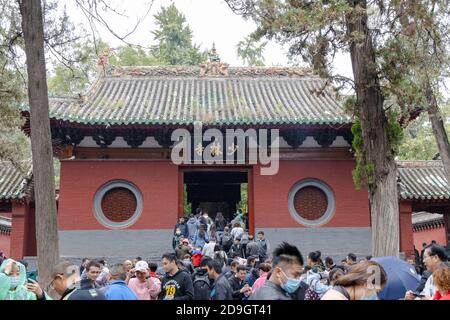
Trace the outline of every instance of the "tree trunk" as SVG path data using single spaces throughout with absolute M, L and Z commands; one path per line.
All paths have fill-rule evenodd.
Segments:
M 40 285 L 45 290 L 50 282 L 50 272 L 59 259 L 58 232 L 54 178 L 53 157 L 50 128 L 48 95 L 46 73 L 44 45 L 43 16 L 40 0 L 23 0 L 19 2 L 22 18 L 22 26 L 25 43 L 25 47 L 28 78 L 28 95 L 30 110 L 31 139 L 36 210 L 36 233 L 38 260 L 38 272 Z
M 448 182 L 450 183 L 450 145 L 447 133 L 445 129 L 444 122 L 436 99 L 433 90 L 429 84 L 427 89 L 428 113 L 429 117 L 432 127 L 433 133 L 435 137 L 438 147 L 439 152 L 442 160 Z
M 375 54 L 371 36 L 369 31 L 367 14 L 363 11 L 359 11 L 347 17 L 347 30 L 350 36 L 354 31 L 364 36 L 364 41 L 360 43 L 351 42 L 350 51 L 357 98 L 357 113 L 361 122 L 363 146 L 364 163 L 374 165 L 374 180 L 369 185 L 369 197 L 371 213 L 372 233 L 372 256 L 399 256 L 399 217 L 396 164 L 388 140 L 387 131 L 388 121 L 383 107 L 384 99 L 380 86 L 375 61 Z M 367 8 L 367 0 L 354 0 L 350 3 L 356 8 Z

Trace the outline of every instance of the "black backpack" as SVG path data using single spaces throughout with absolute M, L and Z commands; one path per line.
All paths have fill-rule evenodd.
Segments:
M 224 251 L 228 252 L 231 247 L 233 243 L 233 236 L 232 238 L 231 234 L 225 234 L 225 232 L 222 236 L 221 243 L 224 250 Z
M 196 275 L 193 282 L 194 300 L 210 300 L 211 288 L 211 283 L 207 273 L 204 275 Z

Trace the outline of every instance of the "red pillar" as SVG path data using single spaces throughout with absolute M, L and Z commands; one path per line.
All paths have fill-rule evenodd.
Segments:
M 12 220 L 11 243 L 11 258 L 18 260 L 22 259 L 26 253 L 27 237 L 27 212 L 27 207 L 24 203 L 20 202 L 13 202 L 12 209 Z
M 414 242 L 413 238 L 412 215 L 412 203 L 410 202 L 401 201 L 399 205 L 399 216 L 400 222 L 399 220 L 400 228 L 400 251 L 405 253 L 405 257 L 408 257 L 414 255 Z

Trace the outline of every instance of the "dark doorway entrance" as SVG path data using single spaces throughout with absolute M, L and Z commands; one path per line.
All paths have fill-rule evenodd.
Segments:
M 234 217 L 237 207 L 241 207 L 244 212 L 248 213 L 248 172 L 244 171 L 220 171 L 220 169 L 212 171 L 193 171 L 185 170 L 183 174 L 183 179 L 185 190 L 185 202 L 191 204 L 192 212 L 197 208 L 202 208 L 203 211 L 207 210 L 210 216 L 213 220 L 218 212 L 222 212 L 226 220 L 230 222 Z

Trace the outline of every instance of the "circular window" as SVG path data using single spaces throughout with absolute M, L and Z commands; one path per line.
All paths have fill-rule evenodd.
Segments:
M 138 188 L 129 182 L 123 181 L 113 181 L 101 187 L 95 196 L 94 205 L 95 216 L 100 223 L 109 228 L 116 229 L 120 229 L 128 227 L 135 223 L 139 217 L 142 211 L 142 196 Z
M 301 181 L 294 185 L 294 186 L 289 193 L 289 210 L 292 217 L 299 223 L 308 226 L 314 227 L 322 225 L 328 222 L 334 214 L 335 208 L 335 202 L 332 190 L 324 183 L 320 181 L 311 179 Z

